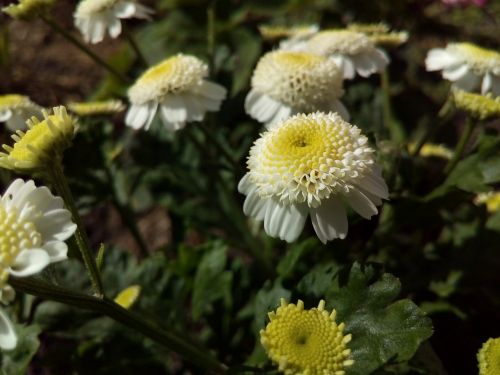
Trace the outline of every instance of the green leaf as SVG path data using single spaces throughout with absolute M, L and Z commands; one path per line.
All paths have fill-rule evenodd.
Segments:
M 341 267 L 334 262 L 326 262 L 328 263 L 320 264 L 316 265 L 309 273 L 305 275 L 299 283 L 297 287 L 299 292 L 306 294 L 311 294 L 317 297 L 322 297 L 332 286 L 334 277 L 336 276 L 340 268 Z
M 346 326 L 345 332 L 352 334 L 352 340 L 349 345 L 355 363 L 349 370 L 349 374 L 356 375 L 367 375 L 389 362 L 403 362 L 408 360 L 415 354 L 421 343 L 432 335 L 432 322 L 413 302 L 407 299 L 395 300 L 400 293 L 401 287 L 399 280 L 393 275 L 380 272 L 373 264 L 363 267 L 356 262 L 352 267 L 348 275 L 341 274 L 337 279 L 338 284 L 327 294 L 327 301 L 333 304 L 338 313 L 338 322 L 345 322 Z
M 2 375 L 23 375 L 27 373 L 28 366 L 39 347 L 40 343 L 37 336 L 40 334 L 41 330 L 39 326 L 34 324 L 27 326 L 15 324 L 15 329 L 18 336 L 18 342 L 16 348 L 11 351 L 6 351 L 2 353 L 2 363 L 1 367 Z
M 231 306 L 231 300 L 232 271 L 224 271 L 227 259 L 226 255 L 227 251 L 227 247 L 219 241 L 212 243 L 213 248 L 208 251 L 202 258 L 197 270 L 194 282 L 192 301 L 192 311 L 194 320 L 199 319 L 204 312 L 211 311 L 211 304 L 217 300 L 222 299 L 226 306 Z

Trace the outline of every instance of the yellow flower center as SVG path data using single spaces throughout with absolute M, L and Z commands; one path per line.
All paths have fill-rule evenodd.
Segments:
M 457 43 L 449 45 L 449 48 L 463 58 L 473 69 L 479 73 L 484 73 L 491 70 L 495 70 L 497 74 L 500 74 L 500 53 L 493 50 L 486 49 L 470 43 Z
M 297 374 L 322 375 L 326 373 L 337 374 L 343 374 L 345 367 L 352 365 L 353 361 L 348 359 L 350 352 L 346 345 L 351 339 L 351 335 L 343 335 L 344 324 L 337 325 L 335 321 L 336 313 L 334 309 L 331 314 L 324 310 L 324 301 L 319 302 L 318 308 L 304 310 L 303 302 L 299 300 L 297 304 L 286 304 L 283 299 L 277 311 L 269 314 L 270 322 L 261 333 L 261 341 L 270 358 L 279 365 L 280 370 L 288 374 Z
M 496 117 L 500 117 L 500 97 L 493 98 L 491 94 L 484 95 L 468 92 L 455 88 L 452 92 L 453 99 L 455 106 L 459 109 L 467 112 L 473 116 L 480 119 L 484 119 Z
M 4 206 L 3 202 L 0 202 L 0 288 L 3 287 L 8 277 L 8 269 L 14 262 L 21 250 L 38 247 L 42 245 L 42 237 L 33 223 L 21 218 L 18 211 L 15 207 L 11 207 L 7 210 Z
M 251 150 L 248 165 L 251 180 L 258 188 L 259 194 L 266 196 L 274 195 L 286 202 L 306 202 L 312 207 L 317 207 L 322 199 L 327 199 L 330 195 L 341 191 L 348 192 L 353 183 L 370 172 L 374 161 L 372 156 L 373 150 L 366 146 L 367 138 L 361 134 L 358 128 L 347 123 L 336 114 L 315 113 L 308 115 L 297 115 L 287 120 L 280 125 L 263 134 L 261 138 L 257 140 Z
M 355 55 L 366 52 L 370 52 L 375 48 L 374 44 L 364 33 L 348 30 L 329 30 L 320 32 L 311 38 L 307 45 L 307 50 L 312 53 L 327 56 L 334 54 Z
M 259 62 L 252 77 L 252 86 L 256 91 L 268 95 L 276 100 L 291 106 L 298 110 L 306 112 L 317 110 L 322 106 L 339 97 L 343 94 L 342 85 L 342 77 L 335 63 L 321 56 L 300 52 L 276 51 L 264 55 Z
M 479 363 L 479 375 L 495 375 L 500 374 L 500 338 L 491 338 L 485 343 L 484 343 L 477 356 Z
M 14 107 L 26 105 L 27 101 L 28 101 L 26 97 L 21 95 L 13 94 L 7 94 L 9 95 L 4 95 L 0 96 L 0 109 L 6 109 Z
M 141 104 L 151 100 L 160 100 L 165 96 L 169 94 L 178 94 L 189 90 L 196 86 L 201 84 L 204 77 L 208 76 L 208 69 L 207 65 L 197 58 L 193 56 L 179 54 L 169 58 L 147 70 L 130 89 L 128 93 L 131 101 L 136 104 Z
M 119 0 L 83 0 L 78 5 L 76 13 L 80 15 L 90 15 L 102 12 L 113 7 L 113 6 L 119 2 Z

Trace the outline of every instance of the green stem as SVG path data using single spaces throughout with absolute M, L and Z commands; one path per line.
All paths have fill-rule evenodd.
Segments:
M 95 294 L 98 298 L 103 298 L 104 294 L 103 286 L 97 266 L 91 249 L 89 240 L 83 226 L 82 221 L 78 212 L 67 181 L 62 169 L 62 163 L 59 161 L 55 161 L 51 169 L 46 173 L 52 185 L 53 185 L 59 196 L 61 196 L 72 215 L 73 220 L 77 226 L 75 234 L 75 239 L 82 256 L 83 260 L 91 281 Z
M 450 95 L 447 100 L 443 106 L 440 110 L 438 114 L 438 121 L 436 125 L 431 127 L 427 127 L 427 128 L 422 137 L 421 136 L 410 155 L 413 157 L 419 154 L 420 151 L 424 144 L 448 121 L 450 117 L 453 113 L 453 102 Z
M 219 374 L 225 372 L 226 366 L 201 349 L 195 346 L 183 338 L 174 333 L 161 328 L 156 324 L 150 321 L 144 319 L 138 314 L 124 308 L 107 298 L 98 298 L 83 294 L 46 283 L 41 280 L 33 278 L 18 278 L 10 276 L 9 280 L 9 284 L 14 287 L 16 291 L 30 294 L 45 299 L 63 303 L 69 305 L 103 314 L 120 323 L 130 328 L 140 332 L 147 337 L 169 349 L 178 353 L 185 359 L 198 366 L 202 367 L 208 371 Z
M 452 158 L 446 166 L 443 172 L 448 176 L 456 166 L 459 161 L 468 142 L 472 134 L 474 127 L 474 123 L 470 117 L 467 117 L 466 124 L 455 150 Z
M 114 75 L 119 79 L 128 84 L 129 79 L 122 74 L 91 50 L 84 44 L 71 34 L 66 31 L 66 30 L 49 18 L 43 15 L 40 15 L 40 18 L 55 31 L 65 38 L 67 40 L 73 44 L 83 52 L 91 58 L 98 64 L 107 70 Z
M 390 95 L 390 83 L 388 71 L 384 70 L 380 75 L 382 94 L 382 111 L 384 124 L 388 129 L 392 140 L 397 142 L 401 142 L 405 139 L 404 131 L 400 125 L 395 119 L 393 115 L 391 102 Z
M 140 62 L 145 68 L 146 68 L 150 67 L 145 57 L 142 53 L 135 39 L 127 26 L 124 24 L 123 26 L 124 34 L 134 52 L 135 52 L 136 56 Z

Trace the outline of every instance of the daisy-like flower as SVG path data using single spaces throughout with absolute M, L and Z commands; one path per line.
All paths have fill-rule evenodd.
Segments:
M 474 202 L 477 206 L 482 204 L 486 205 L 487 211 L 490 213 L 494 213 L 500 211 L 500 191 L 490 191 L 492 192 L 481 193 L 479 194 L 475 197 Z
M 6 303 L 13 298 L 13 290 L 7 284 L 9 275 L 20 277 L 30 276 L 39 272 L 51 263 L 58 262 L 67 258 L 67 245 L 63 242 L 71 237 L 76 230 L 76 226 L 71 220 L 71 213 L 64 208 L 63 200 L 52 195 L 47 187 L 36 187 L 32 180 L 26 182 L 18 178 L 10 184 L 3 196 L 0 196 L 0 278 L 1 302 Z M 11 349 L 15 347 L 17 340 L 14 329 L 4 312 L 0 311 L 0 348 Z
M 0 167 L 15 170 L 22 173 L 36 172 L 39 171 L 43 172 L 47 168 L 51 168 L 52 163 L 58 160 L 62 157 L 62 153 L 70 144 L 75 132 L 75 122 L 67 113 L 65 107 L 62 106 L 53 108 L 53 115 L 43 109 L 44 120 L 40 121 L 36 117 L 32 117 L 27 123 L 29 129 L 26 133 L 19 130 L 11 136 L 15 142 L 13 146 L 1 145 L 6 152 L 0 152 Z
M 292 303 L 288 304 L 281 298 L 281 305 L 276 311 L 268 313 L 270 321 L 265 329 L 260 331 L 261 342 L 271 360 L 278 365 L 281 372 L 291 375 L 295 374 L 322 375 L 328 374 L 335 375 L 345 375 L 345 369 L 353 365 L 354 360 L 349 359 L 351 351 L 346 345 L 353 339 L 351 334 L 344 335 L 344 323 L 336 324 L 336 310 L 329 313 L 325 308 L 325 301 L 321 300 L 316 308 L 305 310 L 303 302 L 299 299 L 296 305 Z
M 365 34 L 360 32 L 349 30 L 327 30 L 318 33 L 311 38 L 304 47 L 304 51 L 328 57 L 334 60 L 343 73 L 344 79 L 354 79 L 356 72 L 363 77 L 367 77 L 375 73 L 381 73 L 390 61 L 384 51 L 376 47 L 374 42 Z
M 475 91 L 479 89 L 483 95 L 490 91 L 495 95 L 500 95 L 500 55 L 497 51 L 486 49 L 470 43 L 450 43 L 444 48 L 435 48 L 430 50 L 427 55 L 425 63 L 427 71 L 437 71 L 442 70 L 442 77 L 452 82 L 455 86 L 466 91 Z
M 26 121 L 33 116 L 39 116 L 43 108 L 33 102 L 26 96 L 14 94 L 9 94 L 0 96 L 0 122 L 6 122 L 6 127 L 12 131 L 21 130 L 26 129 Z
M 179 54 L 163 61 L 147 70 L 135 83 L 129 90 L 128 94 L 131 104 L 125 119 L 126 124 L 136 129 L 143 128 L 148 129 L 159 107 L 162 121 L 168 130 L 175 131 L 184 127 L 187 121 L 202 121 L 206 111 L 218 111 L 222 102 L 226 96 L 226 89 L 222 86 L 205 79 L 208 75 L 208 66 L 195 56 Z
M 495 375 L 500 374 L 500 337 L 498 338 L 490 338 L 483 344 L 481 348 L 477 354 L 477 358 L 479 363 L 479 375 Z
M 74 102 L 68 104 L 68 109 L 77 115 L 81 117 L 91 116 L 108 115 L 114 114 L 123 111 L 125 107 L 122 101 L 118 100 L 106 100 L 108 101 L 86 102 L 82 102 L 78 103 Z
M 18 0 L 18 4 L 11 4 L 8 6 L 3 8 L 2 11 L 10 16 L 15 19 L 19 19 L 28 21 L 34 19 L 40 14 L 45 12 L 52 7 L 56 0 Z
M 82 0 L 78 5 L 74 14 L 75 24 L 77 28 L 82 32 L 85 42 L 98 43 L 102 41 L 107 31 L 112 38 L 116 38 L 121 34 L 122 28 L 120 19 L 134 18 L 149 19 L 154 12 L 153 10 L 136 2 L 135 0 Z
M 309 214 L 314 228 L 320 240 L 324 243 L 335 238 L 345 238 L 348 229 L 347 218 L 344 206 L 344 200 L 358 213 L 367 219 L 378 213 L 377 206 L 382 204 L 382 199 L 388 199 L 388 189 L 381 175 L 381 170 L 374 160 L 374 150 L 368 146 L 368 140 L 357 127 L 349 124 L 337 114 L 316 112 L 308 115 L 300 114 L 292 117 L 263 134 L 253 145 L 247 163 L 249 170 L 240 182 L 238 188 L 246 197 L 243 208 L 245 214 L 257 220 L 264 221 L 264 228 L 267 234 L 291 242 L 295 241 L 302 231 Z
M 349 114 L 339 99 L 344 93 L 342 86 L 342 76 L 335 63 L 324 57 L 307 53 L 278 50 L 266 54 L 259 61 L 253 74 L 251 85 L 252 87 L 245 100 L 245 109 L 248 114 L 260 122 L 265 123 L 270 127 L 296 113 L 307 113 L 317 111 L 329 111 L 338 112 L 343 118 L 348 119 Z
M 454 105 L 457 109 L 462 110 L 468 113 L 473 117 L 482 120 L 500 117 L 500 97 L 493 98 L 490 92 L 484 95 L 468 92 L 453 87 L 452 92 L 452 96 Z

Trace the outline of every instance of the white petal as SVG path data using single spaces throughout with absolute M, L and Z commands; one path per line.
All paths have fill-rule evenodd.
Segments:
M 227 92 L 226 88 L 218 84 L 208 81 L 204 80 L 202 83 L 196 90 L 200 95 L 210 98 L 218 100 L 224 100 L 226 96 Z
M 138 18 L 147 19 L 151 19 L 151 15 L 155 13 L 154 10 L 141 4 L 137 3 L 135 3 L 136 10 L 135 11 L 134 17 Z
M 367 77 L 376 72 L 377 67 L 374 61 L 370 56 L 371 55 L 364 53 L 363 53 L 353 56 L 352 55 L 352 60 L 353 60 L 358 74 L 363 77 Z
M 461 78 L 466 74 L 469 72 L 469 67 L 465 64 L 450 68 L 445 68 L 442 73 L 443 77 L 451 81 L 455 81 L 460 79 Z
M 350 205 L 358 214 L 367 219 L 370 219 L 374 215 L 378 214 L 378 210 L 374 203 L 366 196 L 358 190 L 354 188 L 349 191 L 345 196 Z
M 149 130 L 155 115 L 157 111 L 158 106 L 158 102 L 154 101 L 153 101 L 149 103 L 148 108 L 148 116 L 146 120 L 145 126 L 145 130 Z
M 460 58 L 455 55 L 450 53 L 444 49 L 440 48 L 432 49 L 428 52 L 425 62 L 426 68 L 427 71 L 431 71 L 442 70 L 442 69 L 456 66 L 462 62 Z
M 51 241 L 49 242 L 48 242 L 43 245 L 43 249 L 47 252 L 50 258 L 50 263 L 52 263 L 60 261 L 67 259 L 68 246 L 64 242 L 56 241 Z
M 24 250 L 19 253 L 9 271 L 9 273 L 15 276 L 22 277 L 30 276 L 39 272 L 45 268 L 50 262 L 50 258 L 48 253 L 42 249 L 31 249 L 27 250 Z
M 185 123 L 187 119 L 187 115 L 186 104 L 182 97 L 175 95 L 170 95 L 161 103 L 162 112 L 165 118 L 171 123 L 177 124 L 180 123 Z
M 489 73 L 486 73 L 482 81 L 481 88 L 481 93 L 484 95 L 490 91 L 492 86 L 493 81 L 491 73 L 487 72 Z
M 129 18 L 133 17 L 136 11 L 136 4 L 133 2 L 125 1 L 121 1 L 116 4 L 113 9 L 113 13 L 116 17 L 121 18 Z
M 11 322 L 5 313 L 1 308 L 0 310 L 0 348 L 3 350 L 10 350 L 15 348 L 17 344 L 17 336 Z
M 101 42 L 104 38 L 106 29 L 106 25 L 104 21 L 101 19 L 97 19 L 90 22 L 90 43 L 94 43 L 93 44 Z
M 328 110 L 333 112 L 337 112 L 345 121 L 349 121 L 350 119 L 350 115 L 346 108 L 340 100 L 334 100 L 331 104 L 330 108 Z
M 126 115 L 125 120 L 126 125 L 131 127 L 135 129 L 139 129 L 143 127 L 147 122 L 150 115 L 149 111 L 150 107 L 148 103 L 140 104 L 141 105 L 133 104 L 131 105 Z
M 389 195 L 388 188 L 386 184 L 384 179 L 374 170 L 372 173 L 366 176 L 357 184 L 365 190 L 383 199 L 388 199 Z
M 330 198 L 330 199 L 323 201 L 319 207 L 310 209 L 311 218 L 314 229 L 318 237 L 322 243 L 326 244 L 327 241 L 337 238 L 345 239 L 348 231 L 348 224 L 345 210 L 341 202 L 336 198 Z
M 33 180 L 29 180 L 25 182 L 21 179 L 17 179 L 12 183 L 10 184 L 8 188 L 5 192 L 2 199 L 5 201 L 10 201 L 10 204 L 20 209 L 22 209 L 26 204 L 26 198 L 32 191 L 36 189 L 35 184 Z
M 203 120 L 206 109 L 205 108 L 199 99 L 195 96 L 186 96 L 184 100 L 185 100 L 187 107 L 188 105 L 187 121 L 201 121 Z
M 12 117 L 6 121 L 6 125 L 8 129 L 14 132 L 14 131 L 19 130 L 26 130 L 27 126 L 26 121 L 29 117 L 29 116 L 26 117 L 15 114 Z
M 121 34 L 122 30 L 122 26 L 120 21 L 118 18 L 114 18 L 111 22 L 111 23 L 108 27 L 108 31 L 110 35 L 112 38 L 116 38 Z
M 384 70 L 389 63 L 389 58 L 386 53 L 383 50 L 376 48 L 370 55 L 373 60 L 376 67 L 376 71 L 380 73 Z
M 74 233 L 77 226 L 71 221 L 71 213 L 65 209 L 59 209 L 57 210 L 49 211 L 42 216 L 33 220 L 34 223 L 42 237 L 46 241 L 54 240 L 63 241 L 71 237 Z
M 267 129 L 271 129 L 277 125 L 278 125 L 283 121 L 287 119 L 293 114 L 297 113 L 297 111 L 286 105 L 280 103 L 280 107 L 273 117 L 271 118 L 269 122 L 265 124 L 265 125 Z
M 12 115 L 12 111 L 9 109 L 2 109 L 4 110 L 0 110 L 0 122 L 4 122 L 8 120 L 9 120 Z
M 270 198 L 263 198 L 258 194 L 257 190 L 257 186 L 252 185 L 249 190 L 243 206 L 243 211 L 246 215 L 255 219 L 256 220 L 260 221 L 264 220 L 267 207 L 267 202 Z
M 252 89 L 248 94 L 245 100 L 245 109 L 246 113 L 252 117 L 260 122 L 265 123 L 270 121 L 281 107 L 281 103 L 273 99 L 267 95 L 256 91 Z
M 281 203 L 275 199 L 269 199 L 267 203 L 267 207 L 264 220 L 264 228 L 267 234 L 272 237 L 277 237 L 288 242 L 293 242 L 298 238 L 303 229 L 308 212 L 307 205 L 305 204 L 290 204 L 286 205 Z
M 162 121 L 167 130 L 171 131 L 175 131 L 179 128 L 178 124 L 170 120 L 170 108 L 160 105 L 160 112 Z
M 44 186 L 40 186 L 42 187 L 37 187 L 26 195 L 24 199 L 24 204 L 29 204 L 34 206 L 43 214 L 53 210 L 60 209 L 64 208 L 64 201 L 59 197 L 54 196 L 48 188 Z

